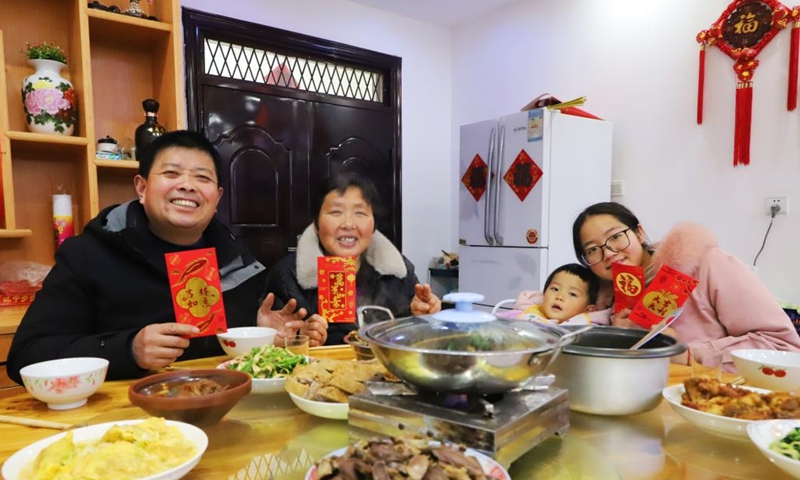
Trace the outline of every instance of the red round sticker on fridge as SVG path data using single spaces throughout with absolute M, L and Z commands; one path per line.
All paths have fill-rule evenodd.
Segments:
M 537 230 L 533 229 L 529 229 L 526 233 L 526 239 L 528 243 L 533 245 L 537 243 L 539 238 Z

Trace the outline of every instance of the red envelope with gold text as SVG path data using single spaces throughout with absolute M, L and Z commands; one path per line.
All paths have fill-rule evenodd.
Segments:
M 336 257 L 320 256 L 318 260 L 318 313 L 330 323 L 356 323 L 356 265 L 355 258 L 349 257 Z
M 653 280 L 644 293 L 643 297 L 634 307 L 629 318 L 644 328 L 649 328 L 674 312 L 684 304 L 699 282 L 695 279 L 664 264 L 658 272 Z
M 633 308 L 643 295 L 645 282 L 644 269 L 640 266 L 627 265 L 616 262 L 612 264 L 612 270 L 614 293 L 614 312 L 616 313 L 625 308 Z
M 175 316 L 177 322 L 195 325 L 200 329 L 200 333 L 192 337 L 201 337 L 227 331 L 227 324 L 223 302 L 221 285 L 215 248 L 208 248 L 164 254 L 169 278 Z

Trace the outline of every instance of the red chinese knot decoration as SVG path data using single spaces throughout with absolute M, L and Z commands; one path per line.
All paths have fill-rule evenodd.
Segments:
M 700 56 L 697 109 L 697 123 L 702 125 L 705 51 L 708 47 L 715 46 L 734 60 L 733 68 L 737 78 L 735 117 L 734 150 L 733 160 L 734 166 L 750 164 L 750 130 L 752 113 L 753 75 L 759 63 L 756 57 L 778 32 L 791 24 L 792 28 L 792 38 L 787 105 L 788 110 L 795 110 L 797 102 L 797 87 L 798 27 L 800 27 L 800 7 L 789 9 L 776 0 L 734 0 L 708 30 L 701 31 L 695 38 L 700 45 Z

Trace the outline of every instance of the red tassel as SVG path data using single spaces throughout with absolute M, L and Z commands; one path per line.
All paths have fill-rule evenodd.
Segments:
M 735 113 L 734 157 L 734 166 L 743 165 L 749 165 L 750 161 L 750 140 L 751 128 L 752 106 L 752 82 L 737 83 Z
M 787 108 L 789 111 L 793 111 L 797 108 L 798 86 L 798 54 L 800 43 L 800 24 L 794 23 L 791 33 L 790 64 L 789 69 L 788 94 L 787 99 Z
M 698 91 L 697 102 L 697 116 L 696 120 L 698 125 L 701 125 L 703 120 L 704 85 L 705 69 L 705 45 L 701 44 L 700 48 L 699 61 Z

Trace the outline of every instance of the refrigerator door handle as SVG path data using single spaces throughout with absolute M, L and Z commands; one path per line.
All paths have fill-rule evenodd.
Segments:
M 491 246 L 495 244 L 491 234 L 490 220 L 491 216 L 491 208 L 492 190 L 491 186 L 492 178 L 492 173 L 493 157 L 495 153 L 496 141 L 496 129 L 492 129 L 490 135 L 490 139 L 488 156 L 487 177 L 487 182 L 486 199 L 484 215 L 484 237 L 488 245 Z
M 494 223 L 493 236 L 496 245 L 501 246 L 503 245 L 503 239 L 500 233 L 499 227 L 500 221 L 500 197 L 501 183 L 503 168 L 504 148 L 505 126 L 500 127 L 498 144 L 499 144 L 497 155 L 495 181 L 496 182 L 495 189 L 494 212 L 493 219 Z

